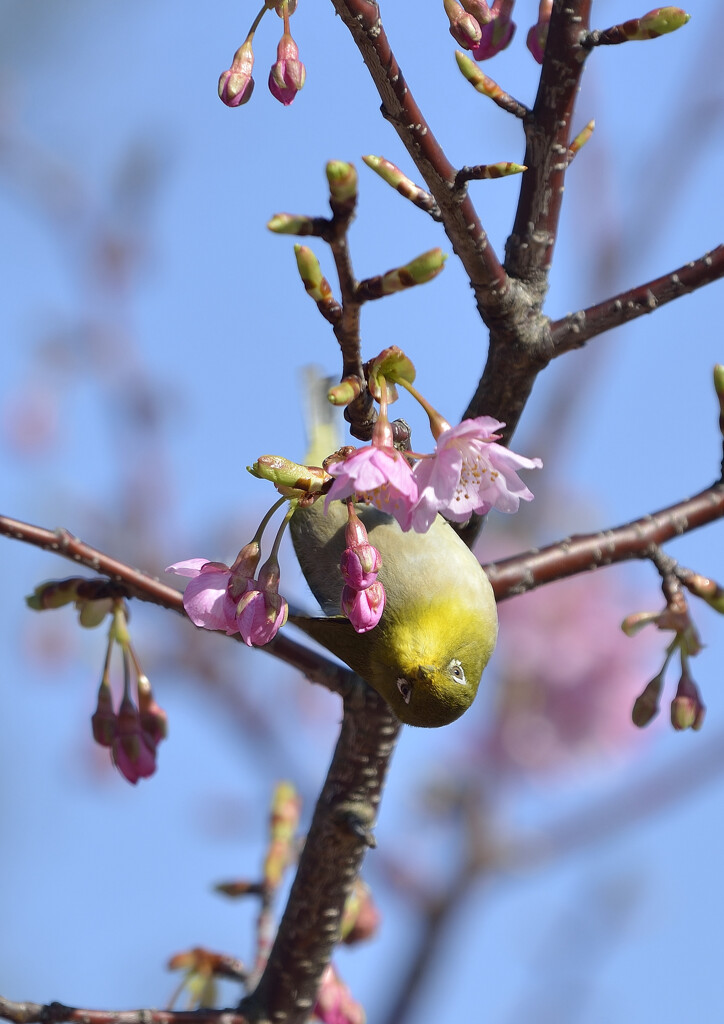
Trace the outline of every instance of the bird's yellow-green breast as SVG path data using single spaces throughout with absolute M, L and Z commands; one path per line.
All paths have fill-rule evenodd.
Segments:
M 370 506 L 355 505 L 371 542 L 381 553 L 383 563 L 378 576 L 386 591 L 386 606 L 379 624 L 367 633 L 357 634 L 340 611 L 340 597 L 344 582 L 338 565 L 345 546 L 346 503 L 332 502 L 326 515 L 321 500 L 310 507 L 297 509 L 290 522 L 291 537 L 305 578 L 328 618 L 289 617 L 291 621 L 339 657 L 382 694 L 402 721 L 416 726 L 440 726 L 454 721 L 472 704 L 483 670 L 493 650 L 497 635 L 497 615 L 492 589 L 479 563 L 448 523 L 438 516 L 427 533 L 403 532 L 393 518 Z

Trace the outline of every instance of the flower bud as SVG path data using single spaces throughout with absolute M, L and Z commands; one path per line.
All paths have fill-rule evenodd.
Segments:
M 649 682 L 642 693 L 637 697 L 632 710 L 632 721 L 638 728 L 642 728 L 649 724 L 659 713 L 659 706 L 663 685 L 663 671 Z
M 485 60 L 491 58 L 508 46 L 514 34 L 516 26 L 511 17 L 514 0 L 495 0 L 490 12 L 493 18 L 481 28 L 481 41 L 473 48 L 472 52 L 476 60 Z
M 155 746 L 168 737 L 168 718 L 166 713 L 155 700 L 148 677 L 143 674 L 139 674 L 137 682 L 140 721 L 142 729 L 146 732 Z
M 372 938 L 378 930 L 380 921 L 380 914 L 372 898 L 370 888 L 358 877 L 345 905 L 341 925 L 342 942 L 349 945 Z
M 112 757 L 115 765 L 128 781 L 135 785 L 139 779 L 152 775 L 156 768 L 155 747 L 150 737 L 143 731 L 138 710 L 129 697 L 124 697 L 118 714 L 115 737 L 112 746 Z
M 250 583 L 250 588 L 241 598 L 236 607 L 236 622 L 240 633 L 247 646 L 263 646 L 271 641 L 282 626 L 286 623 L 288 615 L 288 606 L 286 600 L 277 593 L 280 575 L 278 560 L 272 554 L 259 572 L 258 582 Z
M 443 0 L 445 11 L 450 22 L 449 29 L 450 33 L 457 42 L 466 49 L 471 49 L 480 42 L 481 34 L 481 27 L 477 20 L 470 14 L 465 11 L 456 0 Z
M 111 689 L 106 680 L 102 680 L 99 690 L 96 709 L 91 717 L 92 731 L 95 742 L 104 747 L 111 747 L 115 736 L 117 719 L 113 706 Z
M 673 726 L 677 731 L 691 728 L 697 732 L 702 726 L 706 710 L 701 698 L 698 688 L 687 671 L 683 669 L 677 690 L 676 695 L 671 704 L 671 721 Z
M 340 564 L 342 574 L 346 582 L 352 589 L 361 590 L 369 588 L 376 580 L 381 564 L 381 556 L 379 550 L 369 543 L 347 548 L 342 553 Z
M 251 41 L 247 40 L 236 52 L 230 68 L 222 73 L 219 79 L 218 88 L 219 97 L 227 106 L 236 107 L 245 104 L 251 97 L 254 87 L 252 73 L 254 58 Z
M 277 52 L 277 60 L 272 66 L 269 76 L 268 85 L 273 96 L 286 106 L 292 103 L 296 95 L 302 88 L 305 82 L 306 72 L 304 64 L 298 60 L 298 48 L 290 34 L 285 31 L 278 45 Z
M 526 41 L 526 45 L 536 61 L 542 65 L 548 32 L 548 28 L 552 9 L 552 0 L 541 0 L 539 7 L 538 22 L 532 26 L 528 33 Z
M 367 632 L 376 626 L 380 619 L 384 609 L 386 596 L 383 586 L 378 580 L 365 590 L 355 590 L 346 584 L 342 591 L 341 604 L 342 612 L 347 616 L 356 632 L 361 633 Z
M 294 837 L 299 823 L 301 800 L 294 787 L 290 782 L 280 782 L 275 789 L 272 801 L 270 826 L 270 841 L 264 864 L 263 876 L 265 885 L 275 888 L 280 884 L 284 873 L 292 858 Z

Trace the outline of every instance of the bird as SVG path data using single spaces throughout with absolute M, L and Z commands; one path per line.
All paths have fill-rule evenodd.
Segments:
M 493 589 L 477 559 L 444 518 L 438 515 L 426 533 L 404 532 L 393 517 L 368 504 L 356 502 L 354 508 L 382 559 L 378 577 L 386 592 L 386 603 L 379 623 L 367 632 L 358 634 L 341 611 L 340 600 L 344 582 L 338 563 L 346 544 L 347 504 L 342 500 L 329 502 L 327 512 L 322 498 L 310 505 L 297 507 L 288 523 L 292 541 L 303 575 L 325 615 L 320 617 L 291 613 L 288 620 L 348 665 L 385 699 L 402 723 L 423 727 L 441 727 L 458 719 L 473 703 L 483 671 L 496 644 L 498 623 Z

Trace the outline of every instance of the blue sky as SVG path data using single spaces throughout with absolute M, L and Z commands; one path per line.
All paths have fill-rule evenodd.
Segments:
M 52 527 L 60 524 L 154 572 L 183 557 L 232 558 L 271 496 L 243 468 L 262 452 L 304 453 L 298 367 L 312 361 L 331 374 L 338 367 L 333 337 L 298 282 L 290 242 L 263 227 L 274 212 L 325 213 L 325 161 L 348 158 L 359 166 L 361 201 L 350 239 L 358 277 L 382 272 L 437 244 L 450 251 L 440 229 L 362 166 L 362 153 L 383 154 L 416 177 L 332 6 L 301 0 L 292 24 L 309 77 L 294 106 L 284 110 L 265 90 L 266 69 L 274 58 L 277 27 L 268 15 L 257 36 L 257 91 L 244 109 L 227 110 L 216 97 L 216 82 L 255 13 L 239 2 L 181 8 L 161 0 L 110 5 L 74 0 L 61 5 L 6 0 L 2 10 L 2 62 L 0 230 L 4 241 L 1 487 L 3 512 Z M 335 741 L 337 705 L 261 654 L 226 650 L 218 637 L 202 637 L 194 649 L 225 683 L 200 689 L 184 665 L 184 630 L 153 608 L 133 608 L 134 637 L 172 722 L 157 776 L 134 789 L 106 770 L 91 748 L 87 723 L 103 656 L 103 635 L 75 629 L 68 611 L 42 621 L 24 608 L 23 598 L 41 578 L 69 575 L 69 565 L 4 540 L 0 694 L 0 917 L 0 991 L 11 998 L 105 1006 L 162 1005 L 174 983 L 162 968 L 171 953 L 198 944 L 250 957 L 254 908 L 222 902 L 209 889 L 219 879 L 253 874 L 263 853 L 264 805 L 275 779 L 288 775 L 301 787 L 308 816 Z M 585 763 L 573 776 L 529 779 L 499 802 L 506 827 L 539 827 L 567 811 L 631 789 L 669 764 L 691 782 L 691 794 L 593 847 L 539 869 L 482 884 L 471 892 L 413 1019 L 419 1023 L 484 1009 L 491 1022 L 531 1019 L 529 1005 L 550 1007 L 549 1020 L 721 1020 L 719 954 L 724 898 L 720 875 L 722 760 L 707 786 L 695 782 L 697 758 L 715 757 L 724 719 L 720 687 L 724 626 L 713 612 L 694 606 L 706 647 L 693 667 L 709 710 L 703 733 L 676 735 L 663 728 L 631 760 Z M 546 311 L 554 318 L 673 269 L 721 242 L 722 87 L 716 74 L 723 19 L 715 5 L 695 3 L 685 30 L 652 43 L 606 48 L 589 59 L 574 130 L 596 117 L 596 133 L 571 168 Z M 710 370 L 724 355 L 719 335 L 721 283 L 599 339 L 550 368 L 537 387 L 515 441 L 518 450 L 533 456 L 546 441 L 545 504 L 525 506 L 516 526 L 536 543 L 624 522 L 698 491 L 717 475 L 721 456 Z M 486 342 L 464 276 L 451 255 L 443 274 L 429 285 L 363 309 L 366 354 L 397 343 L 414 357 L 420 386 L 451 420 L 463 410 L 483 365 Z M 441 11 L 412 16 L 407 5 L 389 5 L 382 15 L 401 66 L 433 129 L 456 164 L 523 159 L 521 125 L 473 92 L 458 75 Z M 379 891 L 385 925 L 377 942 L 342 955 L 343 974 L 376 1021 L 395 982 L 384 973 L 414 948 L 415 916 L 384 882 L 383 851 L 408 858 L 419 831 L 419 785 L 457 744 L 452 733 L 405 732 L 394 765 L 367 874 Z M 523 45 L 538 4 L 518 2 L 515 42 L 485 70 L 525 103 L 534 98 L 538 68 Z M 105 222 L 138 253 L 127 285 L 103 288 L 88 261 L 88 242 Z M 519 183 L 511 179 L 471 186 L 483 223 L 500 253 L 513 218 Z M 723 580 L 722 529 L 718 524 L 667 547 L 684 564 Z M 446 877 L 460 851 L 440 822 L 424 826 L 424 859 L 434 882 Z M 637 609 L 659 603 L 655 573 L 645 564 L 614 571 Z M 119 185 L 119 169 L 135 146 L 156 183 L 145 203 Z M 19 443 L 16 424 L 29 407 L 56 424 L 43 444 Z M 613 0 L 593 7 L 599 27 L 640 12 Z M 272 701 L 275 708 L 268 736 L 238 723 Z M 156 395 L 154 429 L 141 434 L 143 388 Z M 565 1018 L 555 998 L 572 987 L 583 994 Z M 551 426 L 564 403 L 575 411 L 564 437 Z M 85 347 L 59 344 L 85 324 Z M 305 594 L 287 555 L 288 589 Z

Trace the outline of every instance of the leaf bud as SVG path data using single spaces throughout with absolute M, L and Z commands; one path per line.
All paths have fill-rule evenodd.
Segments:
M 338 203 L 344 203 L 355 200 L 357 195 L 357 185 L 358 177 L 354 165 L 340 160 L 330 160 L 326 166 L 326 173 L 329 186 L 331 200 Z
M 273 216 L 267 223 L 267 228 L 273 232 L 281 234 L 294 235 L 309 235 L 314 233 L 314 222 L 313 218 L 303 215 L 294 215 L 285 213 L 281 213 Z
M 302 491 L 306 493 L 319 493 L 328 477 L 327 473 L 319 467 L 312 467 L 298 464 L 281 456 L 263 455 L 251 466 L 246 468 L 253 476 L 270 481 L 278 487 Z

